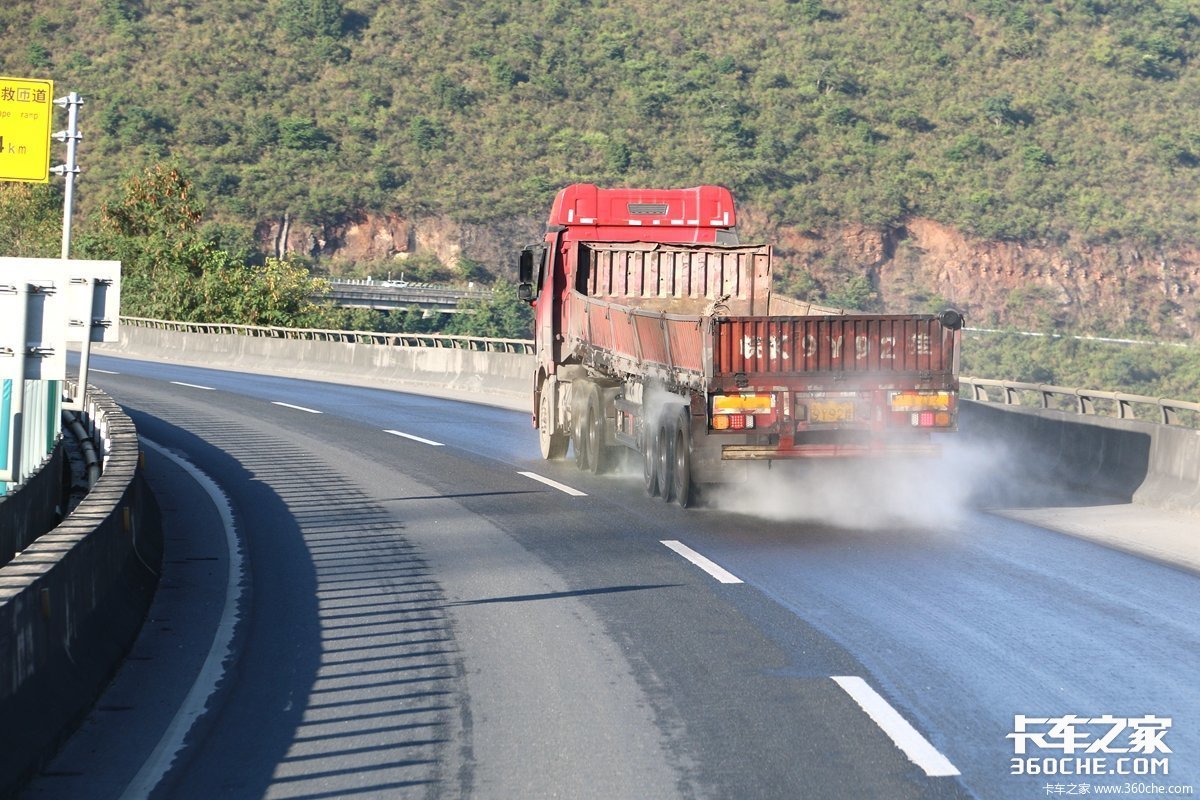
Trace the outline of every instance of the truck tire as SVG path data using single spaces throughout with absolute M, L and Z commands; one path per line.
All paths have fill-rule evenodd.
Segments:
M 544 460 L 560 460 L 564 458 L 567 452 L 569 444 L 569 438 L 567 434 L 557 428 L 556 422 L 551 413 L 551 405 L 552 393 L 556 391 L 556 380 L 552 376 L 543 382 L 539 395 L 539 408 L 538 423 L 539 443 L 541 454 Z
M 644 485 L 647 495 L 651 497 L 657 496 L 658 492 L 657 470 L 658 458 L 655 439 L 657 430 L 651 426 L 650 421 L 644 419 L 643 423 L 644 429 L 642 439 L 642 454 Z
M 669 502 L 673 499 L 674 465 L 674 450 L 676 431 L 675 419 L 669 414 L 663 413 L 658 429 L 657 440 L 657 463 L 656 468 L 657 476 L 658 494 L 665 502 Z
M 596 475 L 607 471 L 610 459 L 608 448 L 605 441 L 605 418 L 600 389 L 596 384 L 588 383 L 586 395 L 586 410 L 584 416 L 584 435 L 587 440 L 586 449 L 589 458 L 588 469 Z
M 674 498 L 682 508 L 687 508 L 694 503 L 694 495 L 691 476 L 691 459 L 692 453 L 690 419 L 687 411 L 683 410 L 676 416 L 673 452 L 672 491 Z
M 590 441 L 590 436 L 586 419 L 588 407 L 588 390 L 591 385 L 587 380 L 577 380 L 572 382 L 569 395 L 572 413 L 571 442 L 574 448 L 576 467 L 582 471 L 590 471 L 593 457 L 589 447 Z

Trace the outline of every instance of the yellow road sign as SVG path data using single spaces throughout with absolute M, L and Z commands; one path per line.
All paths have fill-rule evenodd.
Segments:
M 0 181 L 13 181 L 45 183 L 49 180 L 50 145 L 53 110 L 53 81 L 0 77 Z

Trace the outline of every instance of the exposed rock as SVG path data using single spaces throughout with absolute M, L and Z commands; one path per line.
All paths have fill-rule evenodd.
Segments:
M 855 224 L 818 232 L 778 228 L 757 238 L 775 242 L 777 262 L 784 271 L 802 268 L 826 285 L 837 285 L 849 275 L 864 275 L 870 278 L 888 312 L 926 310 L 939 299 L 968 311 L 969 324 L 979 326 L 1010 324 L 1041 331 L 1056 323 L 1098 332 L 1143 328 L 1172 338 L 1197 336 L 1200 331 L 1200 251 L 1186 250 L 1148 254 L 1131 245 L 1090 245 L 1077 240 L 1059 244 L 978 240 L 932 220 L 914 217 L 899 229 L 882 231 Z
M 394 214 L 372 214 L 362 215 L 345 224 L 317 227 L 291 221 L 287 228 L 285 254 L 299 254 L 319 260 L 335 260 L 348 263 L 381 264 L 420 254 L 432 255 L 451 269 L 464 257 L 479 263 L 494 274 L 509 274 L 515 269 L 516 255 L 521 247 L 541 237 L 544 223 L 530 219 L 518 219 L 507 225 L 484 225 L 461 223 L 442 216 L 410 220 Z M 265 250 L 271 251 L 286 223 L 281 219 L 259 224 L 257 235 Z

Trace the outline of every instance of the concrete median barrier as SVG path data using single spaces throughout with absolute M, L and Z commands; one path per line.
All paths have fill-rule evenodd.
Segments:
M 15 554 L 23 550 L 38 536 L 55 527 L 62 519 L 71 477 L 61 442 L 36 472 L 6 496 L 0 499 L 0 565 L 7 564 Z
M 363 386 L 383 386 L 518 409 L 530 408 L 533 357 L 524 354 L 492 352 L 451 347 L 403 347 L 358 343 L 221 334 L 201 334 L 123 325 L 120 343 L 94 346 L 93 352 L 220 369 L 304 378 Z
M 989 502 L 1036 504 L 1045 501 L 1047 492 L 1067 490 L 1117 502 L 1133 502 L 1164 509 L 1200 513 L 1200 431 L 1129 420 L 1071 414 L 1064 412 L 964 401 L 961 407 L 961 429 L 964 440 L 994 451 L 1002 462 L 996 474 L 1006 479 L 995 482 Z
M 12 796 L 23 779 L 36 770 L 91 707 L 116 670 L 137 635 L 155 591 L 163 546 L 158 509 L 139 472 L 139 445 L 133 424 L 115 402 L 94 390 L 89 390 L 92 420 L 102 432 L 106 464 L 99 480 L 70 516 L 26 546 L 0 571 L 0 757 L 0 797 Z

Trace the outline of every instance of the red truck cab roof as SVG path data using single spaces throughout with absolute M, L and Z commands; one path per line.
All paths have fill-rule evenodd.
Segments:
M 566 240 L 581 241 L 691 243 L 737 244 L 736 217 L 732 193 L 724 187 L 708 185 L 682 189 L 603 189 L 591 184 L 573 184 L 559 191 L 552 207 L 549 226 L 564 228 Z

